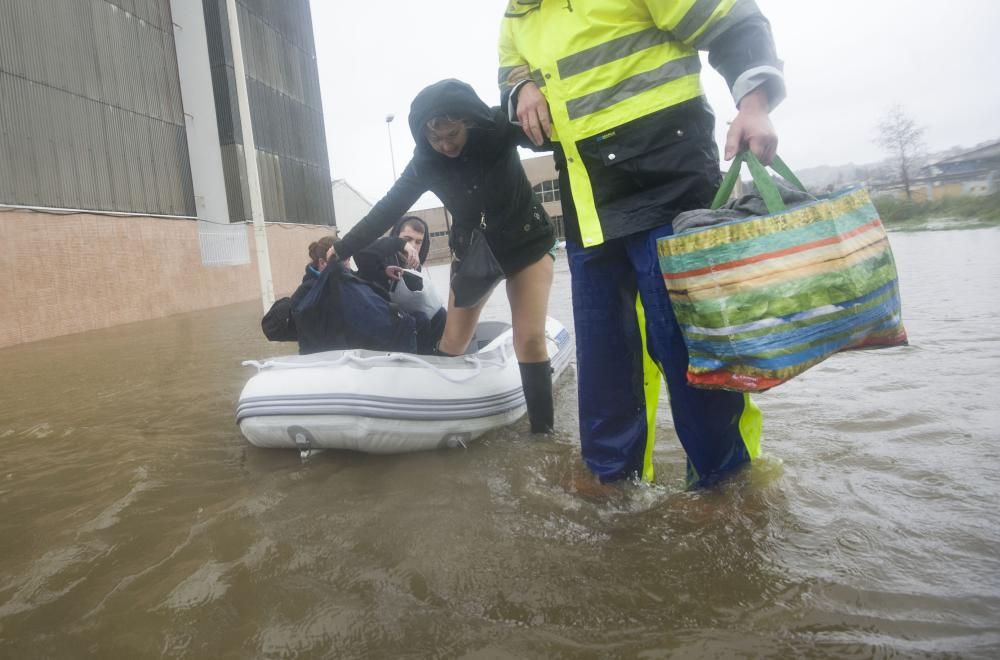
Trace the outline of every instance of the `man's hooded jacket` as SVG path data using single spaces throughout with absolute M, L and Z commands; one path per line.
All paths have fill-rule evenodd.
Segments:
M 392 282 L 385 272 L 386 268 L 390 266 L 406 267 L 406 262 L 401 253 L 405 248 L 407 242 L 400 237 L 403 226 L 407 223 L 418 222 L 423 228 L 424 239 L 418 255 L 421 266 L 426 261 L 430 246 L 430 235 L 427 223 L 419 217 L 413 216 L 404 216 L 397 221 L 390 232 L 389 236 L 380 238 L 353 256 L 358 269 L 359 276 L 388 290 L 391 286 Z
M 301 353 L 307 354 L 325 351 L 357 348 L 380 351 L 400 351 L 413 353 L 417 351 L 416 321 L 389 301 L 386 291 L 354 275 L 341 261 L 331 261 L 302 299 L 298 301 L 292 311 Z

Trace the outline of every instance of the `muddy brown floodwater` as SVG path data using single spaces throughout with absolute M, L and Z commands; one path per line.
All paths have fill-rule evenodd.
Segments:
M 574 369 L 570 368 L 556 391 L 558 434 L 547 441 L 531 440 L 524 420 L 464 449 L 393 457 L 325 452 L 303 464 L 296 453 L 248 447 L 234 423 L 234 403 L 250 372 L 239 361 L 279 354 L 291 346 L 268 344 L 259 333 L 256 302 L 0 349 L 0 658 L 283 658 L 440 657 L 445 658 L 1000 657 L 1000 395 L 1000 228 L 891 234 L 900 272 L 909 347 L 840 355 L 757 399 L 765 413 L 765 457 L 751 468 L 711 491 L 684 492 L 684 460 L 664 407 L 660 414 L 655 486 L 629 485 L 599 499 L 574 490 L 580 474 Z M 572 326 L 568 273 L 560 257 L 550 313 Z M 502 319 L 506 304 L 498 293 L 487 314 Z

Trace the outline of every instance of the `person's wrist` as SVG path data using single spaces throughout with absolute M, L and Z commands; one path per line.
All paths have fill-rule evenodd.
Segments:
M 743 96 L 738 105 L 739 112 L 743 112 L 757 114 L 768 114 L 770 111 L 770 101 L 766 91 L 763 87 L 759 87 Z
M 509 100 L 509 118 L 513 123 L 517 124 L 517 110 L 523 90 L 530 85 L 535 86 L 537 91 L 537 84 L 530 78 L 524 78 L 512 84 Z
M 516 95 L 521 90 L 529 85 L 533 85 L 537 88 L 537 85 L 532 78 L 523 78 L 513 83 L 511 87 L 512 93 Z

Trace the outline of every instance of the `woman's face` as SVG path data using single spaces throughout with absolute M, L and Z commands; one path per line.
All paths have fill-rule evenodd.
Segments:
M 468 130 L 463 122 L 457 121 L 440 127 L 436 129 L 428 127 L 425 131 L 430 146 L 437 152 L 450 158 L 456 158 L 462 153 L 468 138 Z

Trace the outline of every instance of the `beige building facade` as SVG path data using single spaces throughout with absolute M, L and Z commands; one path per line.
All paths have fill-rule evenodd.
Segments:
M 204 227 L 194 219 L 111 215 L 95 213 L 50 213 L 6 208 L 0 215 L 0 299 L 4 310 L 0 317 L 0 347 L 156 318 L 261 298 L 252 226 L 244 224 L 225 227 L 245 246 L 244 257 L 230 264 L 206 265 Z M 315 225 L 268 223 L 267 236 L 275 292 L 278 297 L 291 293 L 299 283 L 308 259 L 308 245 L 333 229 Z
M 565 230 L 563 220 L 563 214 L 559 181 L 552 154 L 548 153 L 540 156 L 522 160 L 522 164 L 535 193 L 537 199 L 542 202 L 543 206 L 555 225 L 556 234 L 559 239 L 565 239 Z

